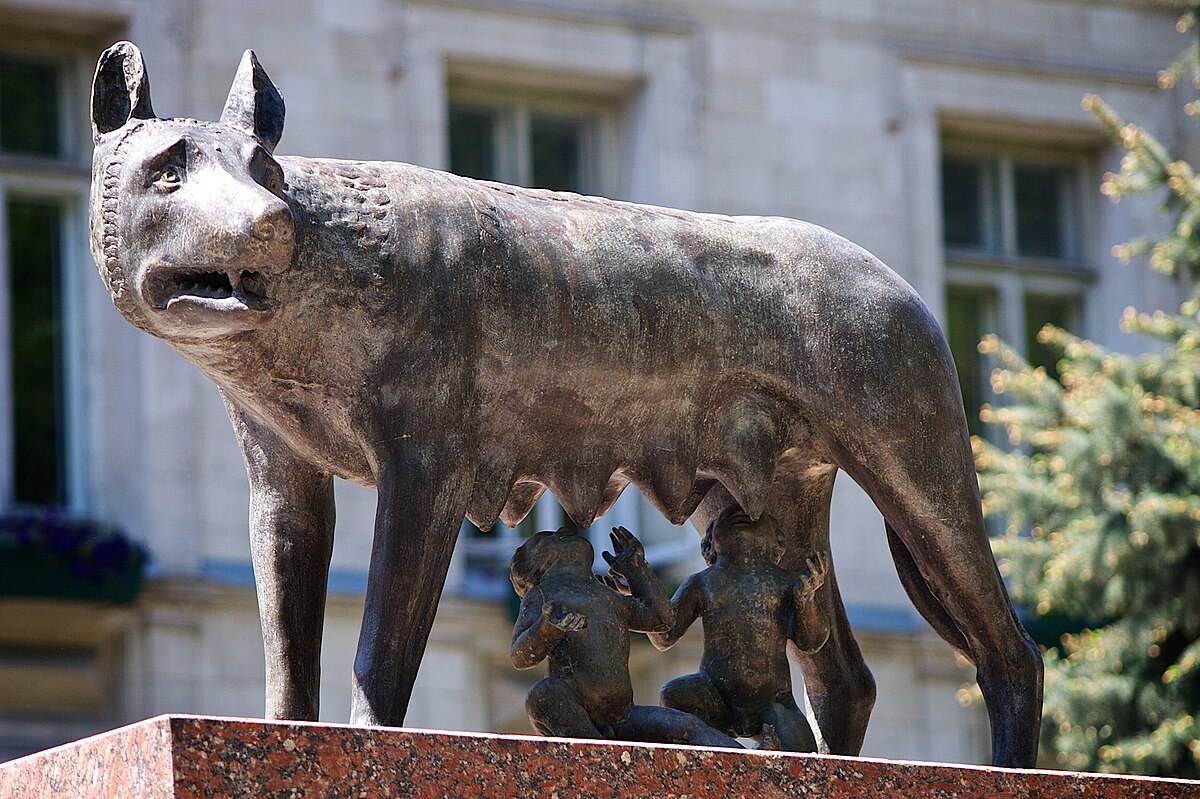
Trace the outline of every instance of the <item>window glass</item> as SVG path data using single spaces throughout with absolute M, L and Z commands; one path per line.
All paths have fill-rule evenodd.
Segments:
M 1063 192 L 1066 175 L 1058 168 L 1024 164 L 1016 164 L 1013 169 L 1013 184 L 1018 254 L 1032 256 L 1060 257 L 1065 256 L 1063 222 Z
M 1037 334 L 1047 322 L 1076 333 L 1089 271 L 1077 262 L 1082 250 L 1078 235 L 1083 225 L 1080 189 L 1087 153 L 1000 142 L 953 141 L 942 157 L 943 220 L 948 263 L 946 334 L 958 371 L 970 433 L 997 438 L 998 430 L 982 424 L 977 416 L 982 405 L 994 400 L 989 378 L 994 362 L 978 353 L 978 343 L 985 334 L 995 333 L 1034 367 L 1042 367 L 1056 380 L 1058 353 L 1037 341 Z M 1023 259 L 1030 257 L 1040 259 L 1034 264 Z
M 582 156 L 582 125 L 578 120 L 544 115 L 532 115 L 530 122 L 530 155 L 532 174 L 531 186 L 574 192 L 583 192 L 581 176 Z
M 989 377 L 990 362 L 978 352 L 978 344 L 984 335 L 995 332 L 996 305 L 998 301 L 996 293 L 986 289 L 949 287 L 947 291 L 947 337 L 957 370 L 969 427 L 972 434 L 981 435 L 985 430 L 978 417 L 979 411 L 990 395 Z M 1072 330 L 1077 319 L 1078 301 L 1075 297 L 1026 294 L 1022 296 L 1024 329 L 1020 341 L 1010 341 L 1034 367 L 1042 366 L 1052 378 L 1058 379 L 1057 365 L 1058 351 L 1037 341 L 1037 333 L 1048 323 L 1063 329 Z
M 1078 210 L 1071 201 L 1078 169 L 1069 158 L 1058 163 L 1022 161 L 1022 153 L 1001 148 L 992 156 L 945 155 L 942 162 L 942 216 L 945 245 L 952 248 L 972 249 L 1000 256 L 1028 256 L 1044 258 L 1074 258 L 1078 255 L 1071 239 Z M 1048 151 L 1046 159 L 1055 157 Z
M 12 198 L 7 204 L 8 250 L 10 273 L 10 328 L 13 401 L 13 433 L 15 477 L 14 493 L 17 501 L 53 505 L 64 504 L 62 457 L 61 368 L 61 335 L 59 293 L 62 209 L 52 202 Z
M 461 532 L 462 540 L 461 550 L 465 569 L 465 584 L 460 587 L 469 595 L 482 599 L 507 600 L 513 592 L 509 577 L 509 566 L 512 554 L 520 542 L 520 538 L 497 521 L 491 530 L 482 531 L 468 520 L 464 520 Z
M 1031 295 L 1026 295 L 1025 300 L 1025 343 L 1027 359 L 1031 365 L 1044 367 L 1050 376 L 1058 380 L 1057 363 L 1059 352 L 1037 341 L 1037 333 L 1048 323 L 1063 329 L 1070 329 L 1075 315 L 1075 298 Z
M 942 189 L 944 236 L 946 244 L 953 246 L 983 248 L 986 243 L 984 222 L 985 218 L 985 165 L 982 161 L 947 158 L 942 163 Z
M 60 154 L 60 135 L 58 71 L 51 65 L 4 57 L 0 61 L 0 150 L 15 154 L 41 156 L 55 156 Z
M 479 179 L 492 180 L 498 179 L 495 161 L 495 137 L 496 115 L 493 111 L 475 108 L 451 106 L 449 113 L 449 139 L 450 171 L 456 174 Z
M 463 176 L 502 181 L 526 186 L 581 193 L 596 190 L 585 183 L 594 165 L 585 162 L 589 156 L 585 148 L 587 137 L 597 123 L 585 112 L 574 114 L 549 111 L 534 103 L 516 99 L 511 102 L 494 106 L 451 103 L 448 116 L 449 170 Z
M 982 427 L 979 417 L 979 411 L 983 404 L 986 389 L 984 357 L 978 352 L 978 345 L 985 332 L 985 321 L 992 298 L 985 292 L 951 288 L 947 291 L 947 337 L 956 366 L 969 429 L 973 435 L 981 435 Z

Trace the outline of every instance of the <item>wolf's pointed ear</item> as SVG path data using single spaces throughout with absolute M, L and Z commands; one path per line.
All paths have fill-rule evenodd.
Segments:
M 246 49 L 236 74 L 221 117 L 220 122 L 239 128 L 256 136 L 272 153 L 282 134 L 285 110 L 282 96 L 259 63 L 253 51 Z
M 131 118 L 148 119 L 155 118 L 151 105 L 149 82 L 141 52 L 138 47 L 127 41 L 120 41 L 101 53 L 93 83 L 92 104 L 92 123 L 94 140 L 98 141 L 100 136 L 120 128 Z

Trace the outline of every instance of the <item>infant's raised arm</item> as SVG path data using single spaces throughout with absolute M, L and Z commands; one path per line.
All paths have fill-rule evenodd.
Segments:
M 703 593 L 699 575 L 690 575 L 680 586 L 671 600 L 671 608 L 673 612 L 673 623 L 667 631 L 647 633 L 651 642 L 658 650 L 665 651 L 676 643 L 699 616 L 703 605 Z
M 610 535 L 614 553 L 603 552 L 602 556 L 609 565 L 609 580 L 603 581 L 625 596 L 629 615 L 628 629 L 651 634 L 663 632 L 671 628 L 673 617 L 670 601 L 653 571 L 645 560 L 642 544 L 631 532 L 622 527 L 616 527 Z M 628 588 L 622 587 L 622 580 Z

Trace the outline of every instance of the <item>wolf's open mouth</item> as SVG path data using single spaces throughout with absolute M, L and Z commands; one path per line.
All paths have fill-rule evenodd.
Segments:
M 177 271 L 162 275 L 153 281 L 151 295 L 155 308 L 166 309 L 178 303 L 200 304 L 217 310 L 242 310 L 265 311 L 274 309 L 276 303 L 268 297 L 265 278 L 259 272 L 234 270 L 228 271 Z

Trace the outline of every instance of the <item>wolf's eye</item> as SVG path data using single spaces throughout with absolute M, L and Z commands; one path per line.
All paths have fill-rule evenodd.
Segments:
M 188 138 L 182 137 L 149 159 L 145 165 L 143 174 L 146 188 L 153 188 L 162 193 L 168 193 L 177 189 L 186 181 L 189 158 L 188 150 L 190 145 Z
M 155 186 L 161 189 L 170 191 L 179 187 L 184 182 L 184 172 L 182 166 L 176 163 L 168 163 L 158 170 L 154 177 L 153 182 Z

